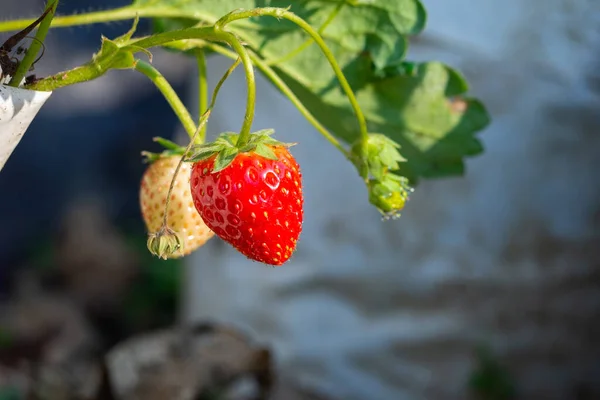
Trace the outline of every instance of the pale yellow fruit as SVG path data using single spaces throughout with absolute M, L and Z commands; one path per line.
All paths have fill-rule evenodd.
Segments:
M 169 256 L 169 258 L 178 258 L 189 254 L 199 248 L 211 238 L 214 234 L 205 224 L 194 206 L 189 183 L 192 165 L 188 163 L 183 163 L 180 169 L 172 192 L 167 215 L 167 226 L 176 233 L 182 244 L 181 248 Z M 181 157 L 174 156 L 160 159 L 149 165 L 142 178 L 140 192 L 140 204 L 143 218 L 149 234 L 154 234 L 162 228 L 166 199 L 172 177 Z

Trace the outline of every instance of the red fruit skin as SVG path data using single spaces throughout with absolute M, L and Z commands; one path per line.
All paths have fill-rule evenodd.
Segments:
M 278 160 L 271 160 L 253 153 L 240 153 L 228 167 L 216 173 L 212 173 L 215 157 L 196 163 L 193 167 L 190 182 L 195 207 L 207 226 L 217 235 L 250 259 L 274 266 L 282 265 L 289 259 L 294 251 L 302 229 L 303 217 L 303 199 L 300 167 L 285 146 L 271 146 Z

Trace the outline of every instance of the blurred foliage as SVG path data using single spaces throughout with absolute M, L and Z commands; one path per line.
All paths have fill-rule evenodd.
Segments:
M 477 351 L 477 355 L 478 365 L 471 375 L 469 381 L 469 388 L 476 398 L 482 400 L 511 400 L 516 398 L 516 386 L 512 377 L 508 370 L 503 366 L 488 347 L 482 346 Z
M 127 242 L 136 252 L 142 266 L 142 276 L 132 286 L 124 303 L 124 313 L 130 325 L 163 325 L 173 323 L 178 309 L 183 271 L 183 263 L 181 259 L 162 260 L 148 253 L 145 236 L 135 233 L 127 234 Z

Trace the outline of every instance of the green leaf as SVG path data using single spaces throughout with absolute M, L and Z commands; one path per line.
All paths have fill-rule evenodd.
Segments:
M 460 174 L 464 171 L 464 158 L 478 154 L 484 149 L 474 135 L 489 123 L 489 117 L 483 105 L 475 99 L 463 98 L 468 88 L 464 78 L 456 71 L 440 63 L 411 63 L 404 60 L 409 37 L 420 32 L 425 26 L 426 14 L 420 0 L 185 0 L 162 0 L 160 8 L 184 10 L 190 13 L 190 19 L 161 20 L 156 23 L 163 30 L 175 29 L 201 22 L 212 23 L 233 10 L 267 6 L 286 7 L 318 29 L 346 76 L 365 114 L 370 132 L 380 132 L 402 146 L 402 156 L 408 161 L 402 165 L 401 174 L 415 182 L 421 177 L 436 177 Z M 228 27 L 269 64 L 313 115 L 337 137 L 349 144 L 354 143 L 358 137 L 358 125 L 347 98 L 323 53 L 301 29 L 290 22 L 269 17 L 258 17 L 231 23 Z M 137 7 L 156 7 L 156 0 L 135 0 Z M 387 152 L 383 157 L 383 163 L 394 163 L 394 156 Z
M 461 91 L 467 87 L 464 81 L 456 72 L 438 62 L 415 64 L 411 75 L 402 73 L 381 79 L 376 78 L 356 94 L 367 119 L 370 130 L 384 134 L 401 145 L 402 155 L 407 161 L 402 167 L 402 174 L 415 182 L 420 177 L 428 178 L 458 175 L 464 172 L 464 157 L 477 155 L 483 151 L 483 147 L 475 135 L 489 124 L 489 117 L 485 108 L 478 100 L 460 97 Z M 283 75 L 284 79 L 296 94 L 316 117 L 339 137 L 348 142 L 354 142 L 359 136 L 358 130 L 352 110 L 344 102 L 344 97 L 340 90 L 325 96 L 317 96 L 305 87 L 300 85 L 290 77 Z M 454 97 L 449 97 L 446 93 L 452 93 Z

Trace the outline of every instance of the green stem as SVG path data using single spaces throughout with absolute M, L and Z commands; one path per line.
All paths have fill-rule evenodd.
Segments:
M 130 41 L 121 47 L 123 51 L 129 50 L 133 53 L 155 46 L 162 46 L 175 41 L 190 39 L 206 39 L 224 42 L 230 45 L 236 52 L 242 61 L 246 75 L 247 87 L 247 100 L 246 111 L 238 140 L 239 147 L 245 145 L 249 139 L 254 115 L 256 92 L 254 71 L 252 63 L 247 51 L 235 35 L 216 26 L 196 27 L 160 33 L 155 35 Z M 31 90 L 53 90 L 57 88 L 94 79 L 104 74 L 111 67 L 110 58 L 105 65 L 93 61 L 69 71 L 59 73 L 41 80 L 30 86 Z M 190 137 L 194 133 L 194 128 L 180 116 L 184 114 L 179 114 Z M 143 63 L 139 68 L 145 69 Z M 175 108 L 175 112 L 183 112 Z M 156 76 L 152 73 L 148 77 Z
M 133 5 L 110 10 L 64 16 L 58 16 L 54 18 L 51 24 L 52 28 L 66 27 L 99 23 L 105 23 L 133 19 L 137 16 L 141 18 L 163 17 L 168 18 L 195 18 L 209 21 L 211 16 L 198 13 L 191 13 L 185 10 L 167 7 L 137 7 Z M 31 23 L 34 19 L 19 19 L 8 21 L 0 21 L 0 32 L 14 31 L 22 29 Z
M 299 46 L 299 47 L 285 55 L 268 63 L 269 66 L 273 66 L 287 61 L 292 59 L 298 55 L 307 48 L 314 43 L 313 39 L 309 38 Z M 317 32 L 322 35 L 325 30 L 335 18 L 339 13 L 345 3 L 340 2 L 328 17 L 326 21 L 320 26 Z
M 208 96 L 207 73 L 206 59 L 204 50 L 201 48 L 195 51 L 196 60 L 197 60 L 198 72 L 199 114 L 197 115 L 202 116 L 208 107 Z M 205 141 L 206 135 L 206 123 L 199 133 L 196 140 L 196 144 L 201 144 Z
M 240 60 L 239 57 L 225 73 L 214 89 L 210 105 L 200 116 L 198 126 L 191 135 L 191 139 L 179 161 L 172 178 L 167 195 L 165 205 L 163 221 L 163 228 L 167 228 L 169 203 L 170 203 L 171 194 L 175 184 L 178 173 L 189 152 L 193 145 L 197 142 L 196 139 L 200 134 L 201 131 L 205 129 L 209 118 L 216 101 L 220 89 L 225 81 L 231 74 L 239 64 Z
M 309 122 L 334 146 L 348 158 L 351 154 L 346 150 L 333 134 L 330 133 L 312 114 L 305 106 L 300 99 L 298 99 L 291 89 L 287 85 L 267 63 L 263 61 L 256 54 L 251 53 L 251 58 L 253 62 L 266 77 L 283 93 Z
M 196 126 L 194 121 L 186 108 L 174 90 L 164 76 L 155 68 L 150 64 L 138 59 L 135 69 L 148 77 L 161 92 L 181 122 L 185 129 L 191 139 L 195 136 Z
M 45 39 L 48 32 L 56 10 L 59 0 L 48 0 L 46 7 L 51 7 L 51 10 L 48 12 L 39 25 L 36 32 L 35 39 L 31 43 L 17 69 L 15 73 L 8 84 L 9 86 L 18 87 L 33 65 Z
M 271 67 L 256 54 L 250 50 L 250 58 L 254 64 L 291 102 L 296 107 L 309 123 L 346 157 L 350 157 L 350 154 L 339 141 L 325 126 L 320 123 L 304 105 L 301 101 Z M 215 52 L 232 59 L 238 57 L 236 53 L 228 50 L 221 46 L 211 43 L 203 43 L 204 46 Z M 183 41 L 170 44 L 169 47 L 183 51 L 188 50 L 189 43 Z
M 242 59 L 238 57 L 235 61 L 225 73 L 215 87 L 212 97 L 211 102 L 208 108 L 210 111 L 214 108 L 218 93 L 226 80 L 234 71 L 240 63 Z
M 215 27 L 222 27 L 231 22 L 242 19 L 261 16 L 268 16 L 286 19 L 296 24 L 312 37 L 315 42 L 321 49 L 331 66 L 350 102 L 358 121 L 362 143 L 362 147 L 366 152 L 366 144 L 368 137 L 368 132 L 366 120 L 352 89 L 333 54 L 317 31 L 305 21 L 301 18 L 290 12 L 282 8 L 267 7 L 244 11 L 235 11 L 224 16 L 215 23 Z
M 251 129 L 255 110 L 256 88 L 253 65 L 248 53 L 237 37 L 233 34 L 224 30 L 217 25 L 213 26 L 200 28 L 194 27 L 180 30 L 161 33 L 142 39 L 130 42 L 128 46 L 145 48 L 164 45 L 176 41 L 194 38 L 201 39 L 211 39 L 224 42 L 230 45 L 238 55 L 243 65 L 246 77 L 247 89 L 247 101 L 244 119 L 236 145 L 240 148 L 247 143 L 250 137 Z
M 188 153 L 192 146 L 195 142 L 201 131 L 205 128 L 209 117 L 212 110 L 207 110 L 201 115 L 199 119 L 199 123 L 198 127 L 193 129 L 192 133 L 189 135 L 191 139 L 179 161 L 173 174 L 167 194 L 164 211 L 163 222 L 162 227 L 167 229 L 168 225 L 168 213 L 170 202 L 171 194 L 174 188 L 177 176 L 184 161 Z
M 255 77 L 253 65 L 248 53 L 244 47 L 234 34 L 229 32 L 221 31 L 229 39 L 227 41 L 239 56 L 243 65 L 246 78 L 247 90 L 246 110 L 236 145 L 239 149 L 249 142 L 255 111 L 256 91 Z

